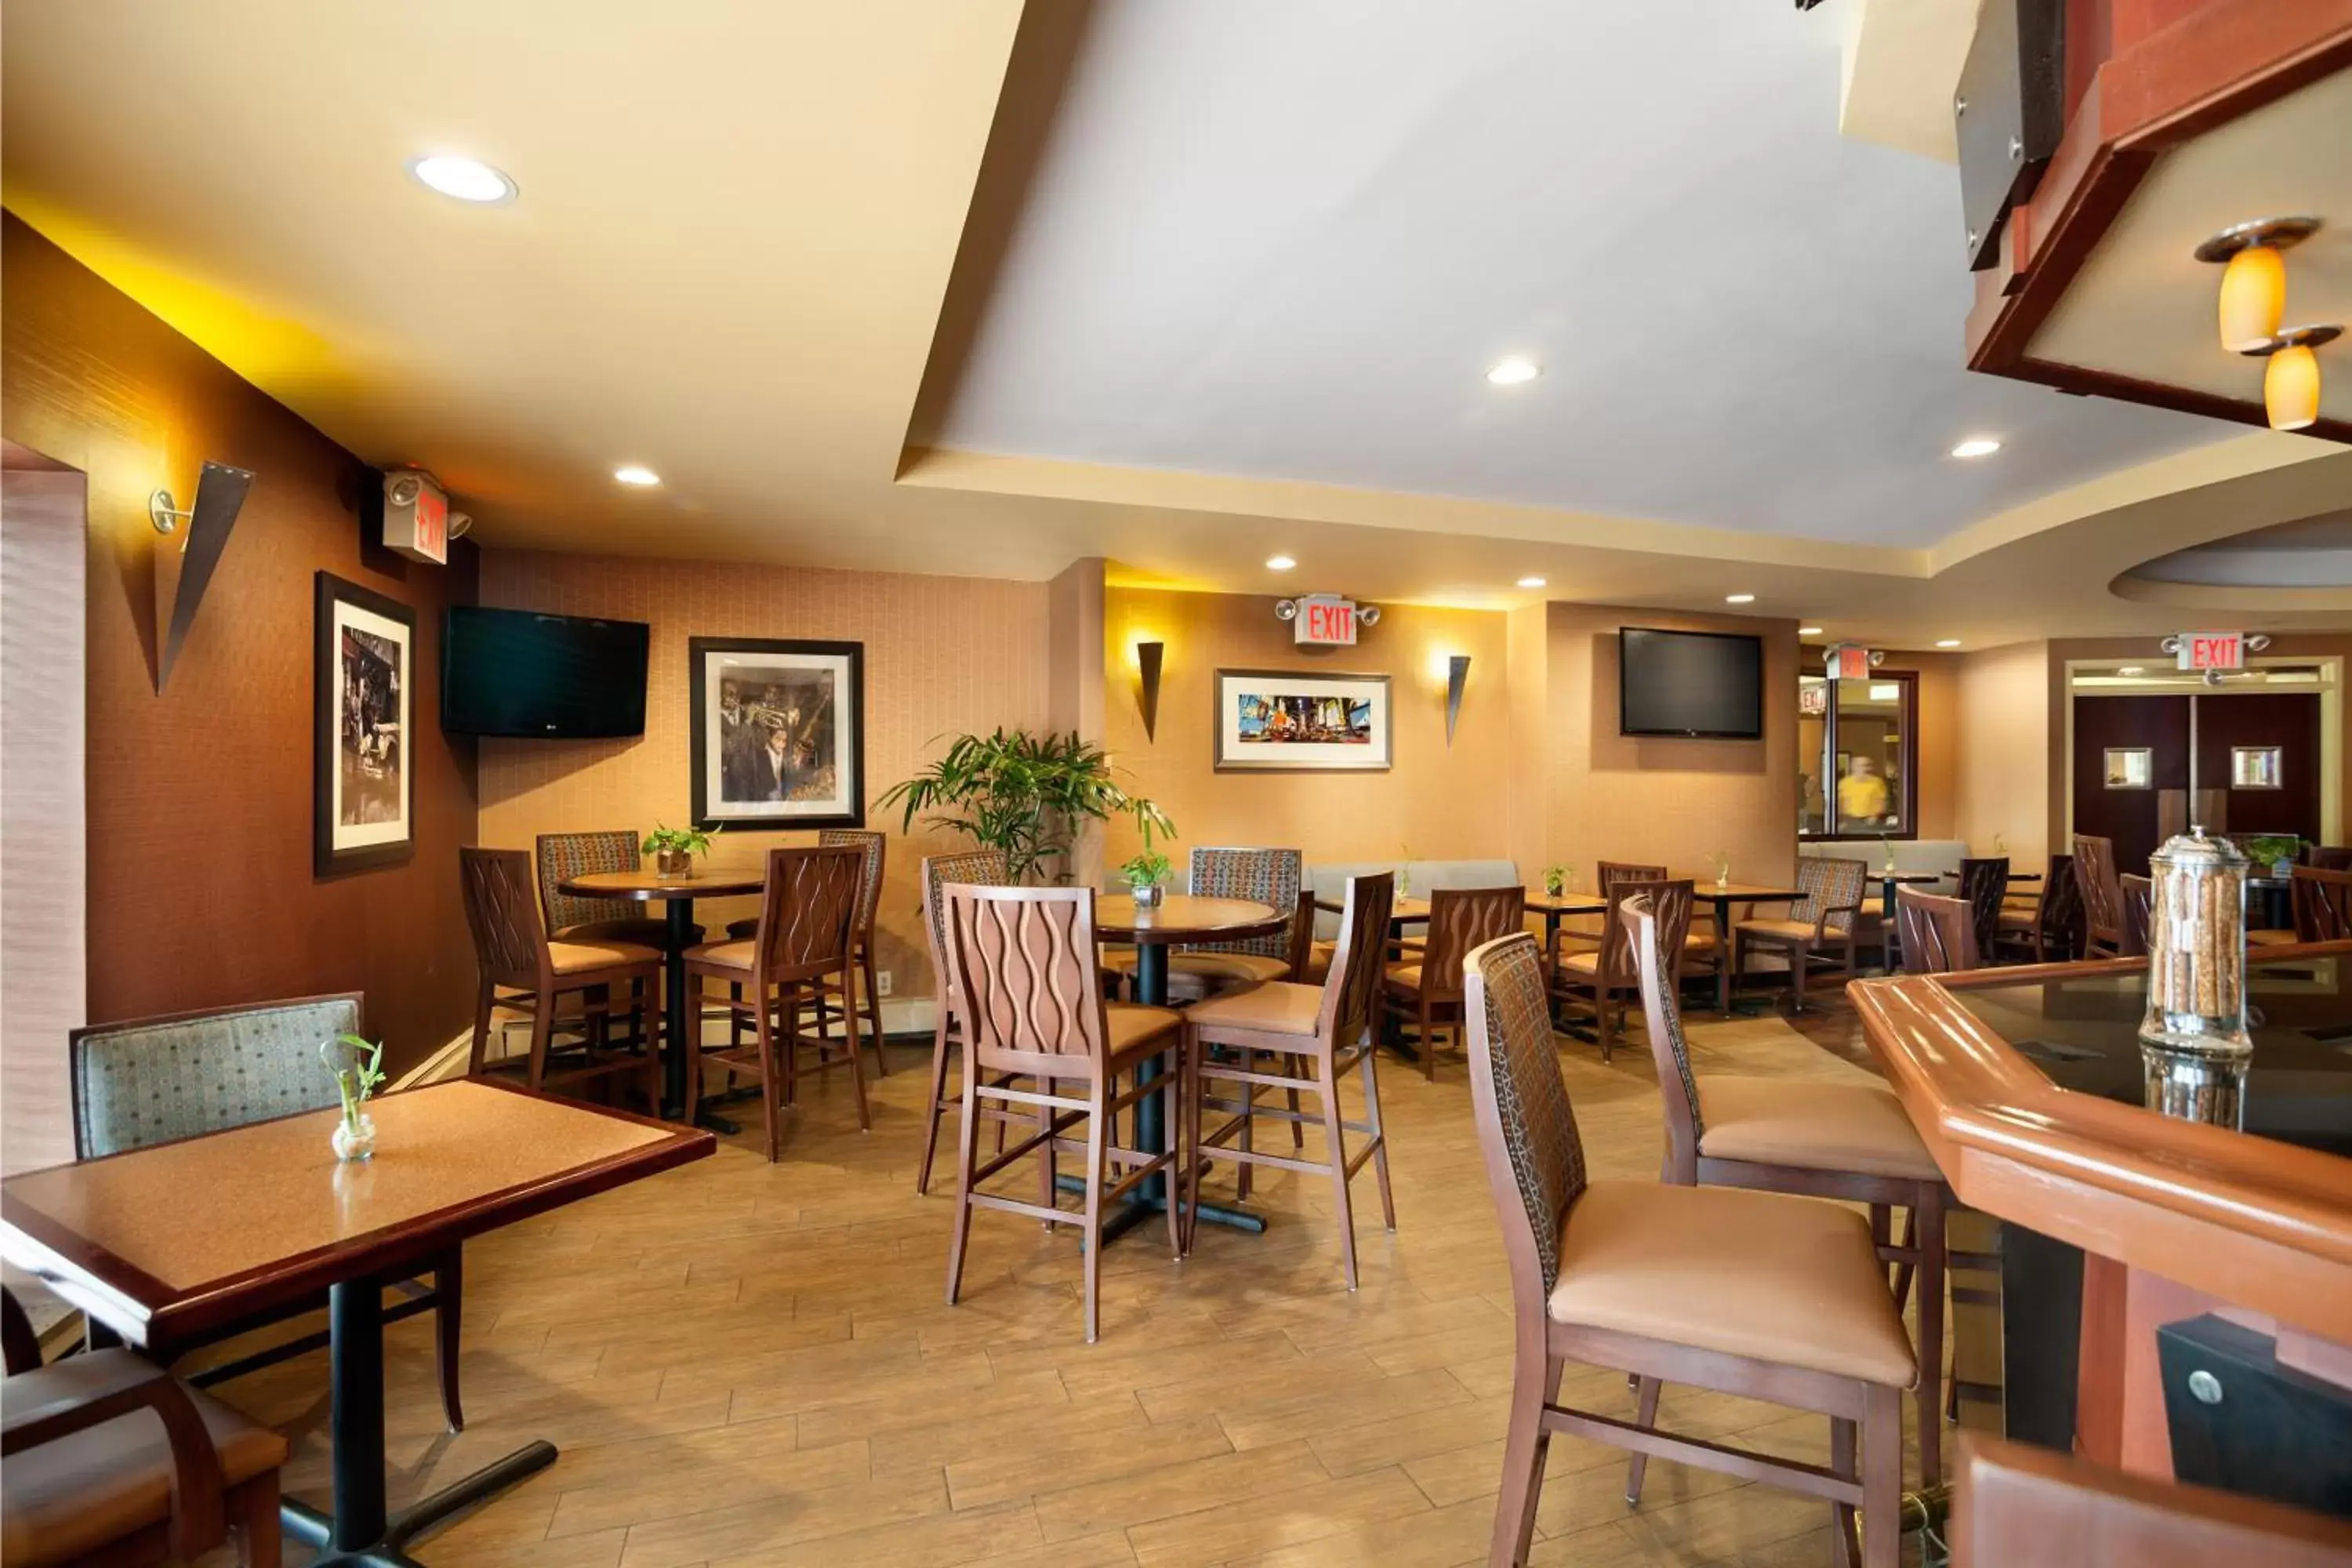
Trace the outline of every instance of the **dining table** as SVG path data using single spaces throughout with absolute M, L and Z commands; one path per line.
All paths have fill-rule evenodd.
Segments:
M 764 886 L 763 868 L 724 868 L 698 865 L 688 874 L 666 876 L 646 868 L 579 874 L 558 881 L 558 892 L 584 899 L 659 901 L 666 904 L 665 951 L 665 1036 L 669 1044 L 664 1058 L 664 1114 L 673 1120 L 687 1120 L 688 1053 L 699 1043 L 698 1021 L 690 1016 L 683 955 L 695 940 L 694 901 L 697 897 L 727 897 L 759 893 Z M 696 1106 L 692 1120 L 719 1132 L 733 1134 L 739 1127 Z
M 1293 915 L 1255 900 L 1165 892 L 1156 904 L 1141 904 L 1130 895 L 1098 895 L 1094 907 L 1097 939 L 1135 945 L 1134 998 L 1143 1005 L 1168 1006 L 1168 960 L 1171 947 L 1188 942 L 1227 942 L 1282 933 L 1288 930 Z M 1138 1185 L 1126 1212 L 1106 1226 L 1107 1235 L 1119 1235 L 1145 1218 L 1161 1213 L 1171 1199 L 1165 1175 L 1155 1175 Z M 1156 1094 L 1138 1100 L 1135 1110 L 1135 1148 L 1152 1156 L 1164 1152 L 1170 1134 Z M 1255 1233 L 1265 1229 L 1265 1216 L 1244 1209 L 1202 1202 L 1195 1217 Z M 1155 1058 L 1138 1068 L 1139 1079 L 1148 1082 L 1163 1070 Z
M 1719 962 L 1717 965 L 1718 1012 L 1727 1016 L 1732 1012 L 1734 985 L 1731 908 L 1734 904 L 1791 903 L 1807 898 L 1805 890 L 1779 884 L 1745 884 L 1708 876 L 1691 876 L 1695 900 L 1712 906 Z
M 280 1505 L 284 1531 L 318 1552 L 314 1563 L 415 1568 L 407 1545 L 429 1529 L 556 1462 L 557 1447 L 539 1439 L 392 1514 L 387 1503 L 383 1382 L 383 1289 L 485 1233 L 709 1155 L 717 1145 L 709 1132 L 471 1078 L 381 1096 L 368 1102 L 377 1132 L 372 1158 L 341 1162 L 330 1147 L 341 1109 L 303 1112 L 12 1176 L 0 1184 L 0 1255 L 133 1347 L 166 1344 L 327 1295 L 330 1341 L 331 1510 L 289 1498 Z

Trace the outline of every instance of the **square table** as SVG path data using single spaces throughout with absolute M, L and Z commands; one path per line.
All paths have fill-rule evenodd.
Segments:
M 403 1547 L 418 1533 L 554 1462 L 556 1447 L 539 1440 L 387 1519 L 383 1455 L 383 1287 L 474 1236 L 711 1154 L 711 1134 L 482 1079 L 439 1083 L 372 1100 L 378 1151 L 367 1163 L 339 1163 L 328 1142 L 340 1110 L 306 1112 L 11 1177 L 0 1184 L 0 1254 L 134 1346 L 185 1340 L 191 1333 L 329 1292 L 333 1515 L 289 1499 L 282 1506 L 287 1532 L 320 1551 L 317 1563 L 411 1565 Z

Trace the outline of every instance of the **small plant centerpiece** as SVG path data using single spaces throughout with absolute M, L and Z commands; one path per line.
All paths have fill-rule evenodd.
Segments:
M 1562 897 L 1566 889 L 1569 871 L 1565 866 L 1553 865 L 1545 868 L 1542 874 L 1544 889 L 1549 898 L 1557 900 Z
M 1135 817 L 1142 837 L 1142 850 L 1124 863 L 1119 868 L 1139 908 L 1157 907 L 1164 901 L 1165 885 L 1174 873 L 1171 858 L 1153 847 L 1155 829 L 1164 838 L 1173 837 L 1174 826 L 1158 807 L 1148 799 L 1131 799 L 1127 806 Z
M 319 1054 L 337 1083 L 342 1111 L 331 1135 L 331 1143 L 339 1161 L 355 1163 L 368 1161 L 374 1152 L 375 1126 L 365 1106 L 385 1076 L 381 1068 L 382 1041 L 372 1043 L 358 1035 L 345 1033 L 321 1044 Z
M 1716 873 L 1716 886 L 1718 889 L 1729 887 L 1730 878 L 1730 858 L 1727 852 L 1720 849 L 1709 856 Z
M 2297 835 L 2249 835 L 2239 839 L 2240 847 L 2257 866 L 2280 878 L 2291 876 L 2293 865 L 2302 848 L 2302 839 Z
M 657 823 L 656 829 L 645 839 L 641 847 L 641 853 L 654 857 L 656 876 L 660 878 L 681 878 L 692 875 L 693 857 L 709 853 L 713 833 L 724 830 L 670 829 Z
M 1893 842 L 1890 837 L 1883 833 L 1878 836 L 1882 846 L 1883 869 L 1885 873 L 1891 876 L 1897 871 L 1896 857 Z
M 1409 845 L 1400 843 L 1400 858 L 1396 871 L 1395 896 L 1400 899 L 1410 897 L 1412 887 L 1410 866 L 1411 852 Z

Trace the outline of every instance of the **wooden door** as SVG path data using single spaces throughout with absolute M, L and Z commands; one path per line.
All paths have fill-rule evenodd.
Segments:
M 2231 835 L 2293 834 L 2315 842 L 2320 838 L 2320 698 L 2316 692 L 2265 692 L 2200 695 L 2196 700 L 2197 786 L 2200 798 L 2217 795 L 2222 799 L 2226 829 Z
M 2074 699 L 2073 814 L 2074 832 L 2112 839 L 2118 872 L 2146 875 L 2149 857 L 2161 842 L 2168 817 L 2182 816 L 2189 780 L 2190 696 L 2183 695 L 2076 695 Z

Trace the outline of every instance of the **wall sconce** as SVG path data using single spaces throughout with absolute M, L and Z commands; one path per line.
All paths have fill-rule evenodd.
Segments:
M 2322 381 L 2314 348 L 2340 337 L 2342 327 L 2335 324 L 2314 324 L 2285 329 L 2246 353 L 2267 358 L 2263 381 L 2265 411 L 2270 427 L 2284 431 L 2302 429 L 2317 421 Z
M 1446 739 L 1449 749 L 1453 742 L 1471 660 L 1468 655 L 1452 655 L 1448 661 L 1446 711 Z
M 159 533 L 170 535 L 184 519 L 188 525 L 180 548 L 184 559 L 177 580 L 170 619 L 158 653 L 156 683 L 159 695 L 193 626 L 193 622 L 255 477 L 250 471 L 206 460 L 201 470 L 194 500 L 186 510 L 176 510 L 169 490 L 158 489 L 150 499 L 149 518 Z
M 1140 710 L 1148 740 L 1156 739 L 1156 721 L 1165 645 L 1160 641 L 1142 641 L 1135 645 L 1140 680 Z
M 2231 226 L 2200 244 L 2193 253 L 2199 260 L 2226 266 L 2219 295 L 2218 322 L 2221 346 L 2230 352 L 2253 353 L 2278 332 L 2284 307 L 2285 272 L 2282 252 L 2304 241 L 2323 226 L 2318 217 L 2301 216 L 2258 220 Z

